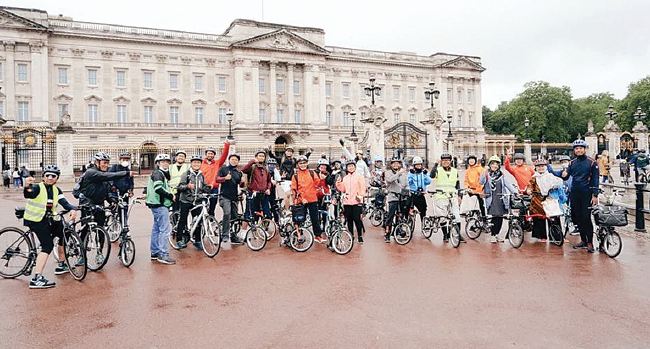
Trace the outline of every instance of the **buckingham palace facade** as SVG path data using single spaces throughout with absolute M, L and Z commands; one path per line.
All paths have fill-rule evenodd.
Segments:
M 151 152 L 182 148 L 195 149 L 220 145 L 231 131 L 241 149 L 252 149 L 274 143 L 287 143 L 299 148 L 327 149 L 349 134 L 356 114 L 356 129 L 363 138 L 364 127 L 359 121 L 371 106 L 371 99 L 364 91 L 372 77 L 381 90 L 374 103 L 385 115 L 387 128 L 399 123 L 419 124 L 431 108 L 425 92 L 433 81 L 440 94 L 433 108 L 451 122 L 451 128 L 464 152 L 484 152 L 486 137 L 482 124 L 481 74 L 484 70 L 479 57 L 437 53 L 427 56 L 406 52 L 382 52 L 325 45 L 324 29 L 268 23 L 242 19 L 234 20 L 222 34 L 208 34 L 77 21 L 61 15 L 53 16 L 41 10 L 1 7 L 0 12 L 0 103 L 5 142 L 20 143 L 15 130 L 53 128 L 63 120 L 73 128 L 75 149 L 97 150 L 125 148 Z M 6 150 L 3 159 L 11 165 L 22 162 L 18 150 Z M 85 152 L 74 152 L 75 167 L 88 160 Z M 32 136 L 31 143 L 55 138 L 44 132 Z

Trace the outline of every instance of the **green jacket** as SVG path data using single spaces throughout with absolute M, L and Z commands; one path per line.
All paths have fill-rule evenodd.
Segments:
M 146 199 L 146 205 L 153 208 L 162 206 L 171 207 L 173 203 L 173 195 L 169 183 L 169 172 L 166 173 L 159 169 L 156 169 L 150 177 L 147 184 Z

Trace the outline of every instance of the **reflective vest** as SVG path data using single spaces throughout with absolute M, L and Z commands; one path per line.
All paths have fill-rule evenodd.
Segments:
M 47 196 L 47 190 L 45 184 L 41 182 L 39 185 L 39 193 L 37 197 L 33 199 L 28 199 L 25 208 L 24 219 L 28 221 L 35 222 L 41 222 L 44 217 L 46 213 L 48 197 Z M 59 191 L 57 186 L 52 186 L 53 197 L 52 208 L 51 212 L 55 213 L 57 212 Z
M 176 188 L 179 184 L 180 182 L 181 176 L 189 170 L 190 166 L 190 165 L 186 163 L 182 163 L 180 171 L 175 163 L 170 166 L 170 175 L 169 186 L 171 187 L 173 195 L 174 194 L 176 194 Z
M 437 169 L 436 177 L 435 188 L 441 190 L 446 193 L 456 193 L 456 184 L 459 180 L 458 173 L 457 169 L 452 167 L 449 171 L 445 171 L 440 165 Z M 436 194 L 434 198 L 441 199 L 446 199 L 447 197 L 442 194 Z

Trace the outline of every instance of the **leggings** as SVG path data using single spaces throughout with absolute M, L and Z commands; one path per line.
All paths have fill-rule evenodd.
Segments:
M 426 215 L 427 211 L 427 205 L 426 198 L 422 195 L 413 195 L 413 204 L 417 209 L 419 211 L 420 219 L 423 220 Z
M 59 237 L 58 244 L 59 246 L 63 246 L 63 226 L 62 222 L 58 221 L 54 221 L 47 218 L 43 218 L 41 222 L 29 222 L 29 228 L 34 232 L 38 239 L 40 243 L 41 247 L 41 252 L 49 254 L 51 253 L 54 247 L 53 241 L 54 237 Z
M 347 227 L 348 231 L 354 236 L 353 232 L 355 231 L 353 229 L 356 224 L 357 236 L 360 237 L 362 236 L 364 228 L 361 218 L 362 207 L 359 205 L 344 205 L 344 215 L 346 219 Z

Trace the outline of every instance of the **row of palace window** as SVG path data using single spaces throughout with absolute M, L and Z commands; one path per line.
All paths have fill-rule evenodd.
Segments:
M 469 104 L 474 104 L 474 97 L 475 99 L 474 89 L 467 89 L 465 90 L 461 88 L 456 90 L 456 96 L 458 104 L 462 104 L 465 100 Z M 407 97 L 409 102 L 416 102 L 417 95 L 418 96 L 424 97 L 424 93 L 418 94 L 415 86 L 407 86 Z M 351 83 L 347 82 L 342 82 L 341 85 L 340 94 L 342 98 L 351 98 Z M 401 101 L 402 97 L 402 86 L 392 86 L 391 96 L 393 101 Z M 333 94 L 333 82 L 327 80 L 326 85 L 326 97 L 331 98 Z M 452 88 L 447 88 L 447 103 L 449 104 L 453 103 L 453 99 L 454 93 Z M 368 97 L 365 92 L 364 88 L 368 86 L 367 84 L 360 84 L 360 88 L 359 91 L 361 99 L 367 99 Z M 374 97 L 378 100 L 383 100 L 383 96 L 386 92 L 384 85 L 379 85 L 382 89 L 381 93 Z

